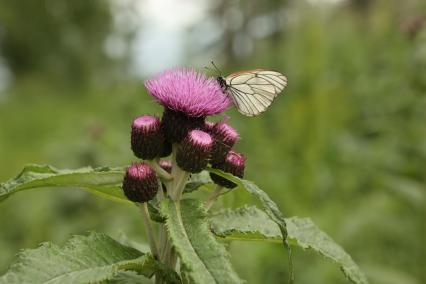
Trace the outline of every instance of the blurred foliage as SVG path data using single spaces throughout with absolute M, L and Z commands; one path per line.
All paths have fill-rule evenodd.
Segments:
M 334 5 L 300 1 L 268 1 L 253 8 L 248 1 L 218 2 L 209 17 L 221 20 L 221 35 L 217 42 L 212 43 L 227 72 L 258 67 L 280 70 L 289 77 L 289 87 L 265 114 L 255 119 L 245 118 L 232 110 L 230 124 L 240 131 L 242 139 L 236 148 L 248 157 L 247 178 L 254 181 L 277 201 L 286 216 L 308 216 L 351 254 L 373 283 L 418 284 L 426 282 L 426 250 L 424 244 L 426 237 L 426 25 L 421 23 L 426 16 L 425 2 L 412 0 L 403 2 L 378 1 L 347 1 Z M 59 167 L 77 167 L 87 165 L 125 165 L 133 160 L 128 144 L 129 124 L 134 116 L 144 113 L 157 113 L 162 111 L 145 92 L 140 81 L 120 81 L 82 90 L 85 96 L 65 97 L 39 81 L 55 78 L 51 72 L 44 73 L 44 65 L 49 65 L 48 54 L 50 35 L 28 35 L 19 24 L 26 25 L 40 32 L 39 28 L 18 22 L 12 27 L 23 34 L 24 50 L 30 45 L 40 45 L 42 50 L 29 52 L 34 59 L 21 59 L 38 73 L 22 84 L 13 85 L 0 103 L 0 179 L 4 180 L 16 174 L 28 162 L 53 164 Z M 75 234 L 96 230 L 118 236 L 121 231 L 138 240 L 142 239 L 143 230 L 135 209 L 96 199 L 84 193 L 70 190 L 20 193 L 1 205 L 0 224 L 0 272 L 4 271 L 18 249 L 25 247 L 35 247 L 39 242 L 49 240 L 60 242 Z M 232 260 L 241 276 L 251 283 L 283 283 L 287 277 L 286 253 L 278 245 L 236 242 L 230 245 Z M 321 261 L 320 257 L 295 250 L 296 283 L 346 283 L 336 267 Z M 78 20 L 80 32 L 89 38 L 92 32 L 98 40 L 108 34 L 110 22 L 95 23 L 111 12 L 88 9 L 96 16 L 87 18 L 93 31 Z M 101 50 L 75 52 L 75 60 L 63 54 L 73 54 L 72 49 L 55 42 L 50 52 L 60 60 L 77 65 L 93 52 L 100 57 Z M 222 201 L 236 207 L 252 199 L 243 193 L 233 193 Z M 240 11 L 243 24 L 226 32 L 230 11 Z M 0 20 L 10 13 L 13 1 L 2 2 L 0 6 L 11 5 L 0 9 Z M 53 24 L 65 36 L 71 36 L 70 27 Z M 76 74 L 65 66 L 61 66 L 65 72 L 86 78 L 85 72 Z M 102 64 L 92 72 L 103 72 Z M 48 26 L 55 22 L 43 19 Z M 203 55 L 204 49 L 193 51 Z M 245 50 L 248 43 L 253 48 Z
M 114 33 L 114 15 L 109 1 L 95 0 L 56 1 L 52 0 L 25 0 L 21 1 L 1 1 L 0 6 L 0 54 L 4 59 L 13 76 L 18 79 L 35 76 L 37 80 L 49 79 L 50 84 L 62 84 L 67 83 L 71 86 L 85 86 L 97 77 L 107 75 L 111 68 L 124 62 L 109 57 L 105 50 L 105 41 Z M 122 37 L 131 36 L 132 30 L 124 30 Z

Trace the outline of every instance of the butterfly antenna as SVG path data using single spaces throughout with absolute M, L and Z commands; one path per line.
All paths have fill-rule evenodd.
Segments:
M 214 76 L 221 76 L 220 72 L 218 75 L 218 70 L 215 68 L 211 68 L 207 66 L 204 66 L 204 69 L 208 70 L 208 71 L 213 73 L 214 74 L 216 75 Z
M 218 72 L 219 76 L 223 75 L 222 74 L 221 70 L 218 68 L 214 62 L 215 61 L 211 61 L 211 63 L 217 72 Z

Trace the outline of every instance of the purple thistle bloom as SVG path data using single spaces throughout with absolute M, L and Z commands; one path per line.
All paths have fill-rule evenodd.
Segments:
M 232 103 L 232 99 L 228 96 L 224 94 L 217 80 L 213 78 L 209 78 L 203 74 L 199 73 L 192 69 L 186 69 L 180 68 L 176 69 L 167 70 L 160 74 L 149 80 L 145 81 L 145 86 L 149 92 L 160 104 L 169 109 L 186 114 L 191 117 L 203 117 L 218 114 L 226 110 Z

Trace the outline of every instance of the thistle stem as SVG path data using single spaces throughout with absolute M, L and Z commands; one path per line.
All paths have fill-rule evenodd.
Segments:
M 158 202 L 162 201 L 165 198 L 164 193 L 163 186 L 161 182 L 162 181 L 158 179 L 159 187 L 157 195 Z
M 147 205 L 147 202 L 139 204 L 139 205 L 142 217 L 146 231 L 148 240 L 152 254 L 155 259 L 158 259 L 158 250 L 156 240 L 154 234 L 154 230 L 151 221 Z
M 167 180 L 172 180 L 173 178 L 174 177 L 165 170 L 158 164 L 158 160 L 150 160 L 152 161 L 148 161 L 148 162 L 154 169 L 158 175 L 159 176 L 164 179 Z
M 190 173 L 187 172 L 183 170 L 177 165 L 176 160 L 177 144 L 173 144 L 172 147 L 172 168 L 173 184 L 169 194 L 172 200 L 176 201 L 180 200 L 184 187 L 189 177 Z
M 176 172 L 174 187 L 173 192 L 173 196 L 171 196 L 174 201 L 177 201 L 181 199 L 181 196 L 187 181 L 190 175 L 191 174 L 187 172 L 182 170 L 183 169 L 178 168 Z
M 221 194 L 223 190 L 223 187 L 219 185 L 216 185 L 216 187 L 214 191 L 210 194 L 205 203 L 205 207 L 207 211 L 211 208 L 214 203 Z

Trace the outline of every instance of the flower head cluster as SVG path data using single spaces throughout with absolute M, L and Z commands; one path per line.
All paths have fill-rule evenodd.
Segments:
M 224 93 L 217 81 L 213 78 L 209 78 L 202 74 L 198 73 L 192 69 L 172 69 L 164 72 L 145 82 L 145 85 L 150 95 L 154 97 L 164 108 L 164 113 L 162 119 L 162 126 L 166 139 L 172 143 L 181 142 L 190 130 L 200 128 L 204 125 L 204 121 L 206 116 L 218 114 L 226 110 L 232 103 L 231 98 Z
M 164 182 L 164 185 L 178 187 L 185 183 L 181 175 L 177 178 L 177 172 L 192 173 L 198 173 L 205 169 L 209 164 L 213 167 L 233 174 L 242 178 L 246 160 L 239 154 L 231 150 L 239 137 L 237 131 L 224 121 L 215 122 L 206 122 L 205 118 L 209 115 L 219 114 L 227 109 L 232 103 L 230 97 L 223 93 L 219 83 L 214 79 L 198 73 L 191 69 L 176 69 L 166 71 L 150 80 L 145 81 L 145 85 L 149 92 L 164 108 L 162 117 L 146 115 L 135 118 L 131 127 L 131 148 L 136 157 L 150 162 L 134 164 L 127 169 L 123 184 L 124 193 L 131 200 L 137 202 L 145 202 L 155 197 L 160 184 L 157 180 L 158 175 L 168 176 L 174 180 L 172 184 Z M 223 178 L 212 175 L 213 181 L 220 185 L 230 188 L 236 186 Z M 170 155 L 172 153 L 172 161 L 159 159 Z M 178 197 L 179 193 L 173 196 Z M 167 188 L 167 193 L 171 195 Z

